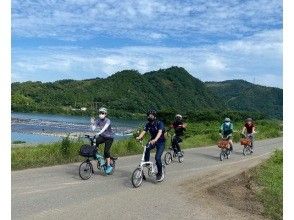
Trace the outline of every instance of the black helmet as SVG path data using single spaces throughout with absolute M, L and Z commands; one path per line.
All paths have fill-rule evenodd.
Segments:
M 151 114 L 156 117 L 157 115 L 157 111 L 153 109 L 149 110 L 146 114 L 148 116 Z

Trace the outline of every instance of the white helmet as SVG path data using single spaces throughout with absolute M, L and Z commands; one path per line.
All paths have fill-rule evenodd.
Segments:
M 181 120 L 182 119 L 182 115 L 178 114 L 176 114 L 175 118 Z
M 100 108 L 99 109 L 99 114 L 101 112 L 107 114 L 107 109 L 103 107 L 102 107 Z

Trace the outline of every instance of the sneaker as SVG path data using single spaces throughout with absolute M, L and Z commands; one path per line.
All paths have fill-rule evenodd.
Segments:
M 112 171 L 113 170 L 112 166 L 107 166 L 106 171 L 105 169 L 106 174 L 110 174 Z
M 160 174 L 157 174 L 156 177 L 156 181 L 159 182 L 163 181 L 164 177 L 164 173 Z

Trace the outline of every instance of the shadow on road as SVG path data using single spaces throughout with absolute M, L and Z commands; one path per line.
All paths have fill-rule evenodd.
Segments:
M 214 160 L 218 160 L 219 162 L 219 156 L 218 155 L 216 156 L 211 155 L 202 153 L 194 153 L 194 154 L 199 156 L 202 157 Z

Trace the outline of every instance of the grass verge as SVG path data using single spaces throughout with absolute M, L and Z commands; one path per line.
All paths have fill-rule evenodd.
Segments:
M 12 170 L 17 170 L 37 167 L 50 166 L 81 161 L 85 158 L 79 156 L 78 153 L 81 145 L 84 144 L 84 140 L 80 139 L 73 141 L 66 138 L 63 141 L 50 144 L 42 144 L 32 147 L 13 147 L 11 150 L 11 162 Z M 183 143 L 181 145 L 183 149 L 187 148 L 211 145 L 215 144 L 219 140 L 218 130 L 220 125 L 219 122 L 202 122 L 198 123 L 189 123 Z M 133 137 L 126 140 L 115 141 L 111 149 L 111 154 L 115 156 L 123 156 L 143 153 L 139 143 L 136 142 Z M 258 134 L 255 138 L 260 139 L 264 139 L 282 136 L 281 130 L 282 132 L 281 122 L 272 120 L 262 120 L 258 122 L 257 127 Z M 235 130 L 234 141 L 238 142 L 240 138 L 239 134 L 242 128 L 243 123 L 239 122 L 234 123 Z M 170 137 L 167 138 L 166 147 L 170 145 Z
M 257 196 L 259 200 L 260 200 L 264 207 L 264 214 L 268 217 L 275 220 L 279 220 L 283 219 L 283 151 L 277 149 L 272 156 L 265 162 L 260 166 L 258 166 L 254 172 L 253 176 L 253 180 L 261 187 L 257 192 Z

